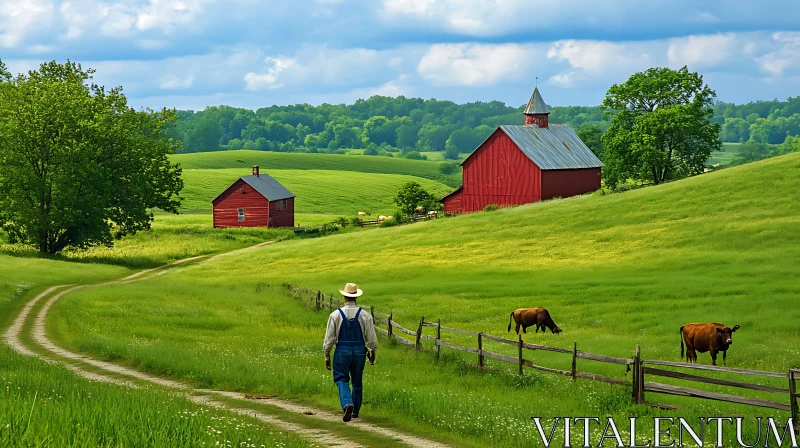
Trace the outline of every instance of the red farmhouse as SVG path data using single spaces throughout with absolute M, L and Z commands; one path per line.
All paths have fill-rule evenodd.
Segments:
M 223 227 L 294 227 L 294 195 L 271 176 L 264 174 L 260 174 L 258 166 L 253 166 L 253 175 L 242 177 L 235 182 L 213 200 L 213 224 L 214 228 Z
M 539 92 L 536 88 L 524 112 L 525 125 L 502 125 L 476 149 L 462 164 L 463 170 L 462 186 L 440 200 L 446 214 L 469 213 L 483 210 L 486 206 L 494 204 L 500 207 L 519 205 L 559 197 L 568 197 L 582 194 L 600 189 L 602 163 L 567 124 L 548 125 L 549 112 Z

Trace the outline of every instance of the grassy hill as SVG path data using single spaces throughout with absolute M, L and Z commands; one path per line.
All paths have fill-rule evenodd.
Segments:
M 564 332 L 560 335 L 527 335 L 525 339 L 570 348 L 575 340 L 581 350 L 615 356 L 631 356 L 637 343 L 647 359 L 679 360 L 679 327 L 685 323 L 714 321 L 742 325 L 728 354 L 728 366 L 784 371 L 800 365 L 800 307 L 800 232 L 800 153 L 657 186 L 608 196 L 592 195 L 406 226 L 312 240 L 295 240 L 165 275 L 151 282 L 82 291 L 59 304 L 50 323 L 52 335 L 74 348 L 210 386 L 285 396 L 336 407 L 329 373 L 321 369 L 320 343 L 326 316 L 289 299 L 279 286 L 284 281 L 333 292 L 348 280 L 358 282 L 366 292 L 363 299 L 412 329 L 421 314 L 447 325 L 505 335 L 510 312 L 519 307 L 546 306 Z M 535 431 L 529 416 L 582 415 L 660 415 L 666 412 L 630 405 L 630 390 L 582 381 L 575 384 L 548 374 L 529 372 L 523 377 L 513 376 L 514 367 L 493 362 L 490 371 L 474 371 L 474 357 L 447 353 L 439 364 L 430 355 L 390 345 L 379 350 L 378 363 L 367 372 L 368 414 L 408 428 L 438 434 L 465 446 L 528 446 Z M 712 414 L 763 415 L 753 408 L 651 395 L 650 400 L 689 405 L 680 415 L 690 418 Z M 564 368 L 568 362 L 538 352 L 532 355 L 538 363 Z M 595 372 L 629 379 L 621 366 Z M 709 364 L 708 353 L 699 355 L 702 363 Z M 464 345 L 476 342 L 464 336 Z
M 397 207 L 393 202 L 396 193 L 403 184 L 414 180 L 434 195 L 443 196 L 453 189 L 438 182 L 410 175 L 392 174 L 381 174 L 347 171 L 301 169 L 289 170 L 270 169 L 264 171 L 279 181 L 297 196 L 295 207 L 297 213 L 313 213 L 355 216 L 359 210 L 376 214 L 391 214 Z M 185 169 L 182 174 L 186 185 L 181 195 L 185 197 L 183 208 L 187 210 L 211 212 L 211 200 L 241 176 L 250 174 L 248 168 L 230 168 L 228 169 Z
M 172 160 L 180 163 L 184 169 L 217 169 L 236 168 L 246 173 L 252 165 L 260 165 L 262 170 L 270 173 L 275 170 L 327 170 L 382 174 L 399 174 L 419 177 L 434 180 L 441 180 L 445 178 L 439 171 L 439 164 L 423 161 L 374 156 L 294 153 L 284 153 L 248 150 L 226 151 L 172 155 Z M 457 180 L 452 186 L 458 186 Z

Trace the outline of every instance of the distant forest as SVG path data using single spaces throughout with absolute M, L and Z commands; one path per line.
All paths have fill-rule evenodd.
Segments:
M 473 151 L 499 124 L 523 124 L 522 106 L 512 107 L 498 101 L 460 104 L 432 99 L 375 96 L 349 105 L 339 104 L 272 106 L 254 110 L 213 105 L 202 111 L 177 111 L 180 119 L 168 132 L 170 137 L 183 142 L 182 153 L 236 149 L 250 149 L 286 152 L 309 152 L 342 153 L 349 149 L 363 149 L 365 155 L 401 155 L 407 158 L 422 158 L 420 152 L 441 151 L 447 159 L 457 159 L 459 154 Z M 790 98 L 785 101 L 760 101 L 739 105 L 721 102 L 716 105 L 713 120 L 721 124 L 721 140 L 725 142 L 753 142 L 763 144 L 782 144 L 788 136 L 800 136 L 800 97 Z M 551 108 L 550 123 L 569 123 L 596 154 L 601 154 L 600 137 L 608 126 L 600 107 L 569 106 Z

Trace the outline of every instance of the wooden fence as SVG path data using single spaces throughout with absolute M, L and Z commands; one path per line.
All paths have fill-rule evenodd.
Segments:
M 416 223 L 414 222 L 426 221 L 438 218 L 438 215 L 415 215 L 415 216 L 404 218 L 400 220 L 400 224 Z M 365 221 L 361 221 L 359 224 L 360 227 L 371 226 L 377 226 L 381 224 L 381 220 L 369 220 Z
M 519 374 L 523 374 L 524 367 L 568 377 L 593 380 L 615 385 L 632 386 L 632 399 L 637 403 L 676 410 L 677 406 L 645 402 L 645 392 L 713 400 L 774 409 L 791 412 L 796 430 L 800 431 L 798 419 L 798 394 L 797 383 L 800 379 L 800 369 L 792 369 L 785 373 L 762 371 L 666 361 L 642 359 L 639 344 L 633 358 L 619 358 L 585 352 L 577 349 L 577 342 L 569 349 L 529 343 L 525 343 L 520 335 L 516 341 L 484 333 L 444 326 L 439 319 L 432 321 L 421 317 L 415 331 L 407 328 L 396 321 L 391 313 L 387 314 L 367 305 L 361 305 L 363 309 L 368 309 L 374 320 L 377 332 L 400 343 L 422 350 L 421 340 L 432 341 L 438 359 L 442 347 L 474 354 L 478 366 L 485 367 L 486 358 L 518 365 Z M 771 400 L 718 393 L 668 384 L 645 381 L 648 375 L 692 382 L 732 387 L 788 396 L 788 403 Z M 670 370 L 664 368 L 691 369 L 695 371 L 718 372 L 733 375 L 755 376 L 788 380 L 787 388 L 710 377 Z M 631 379 L 620 379 L 578 370 L 578 359 L 625 366 L 625 373 L 632 371 Z M 314 300 L 316 311 L 324 308 L 335 309 L 342 305 L 340 300 L 319 291 L 315 293 L 307 289 L 286 285 L 297 298 Z M 565 363 L 572 361 L 563 370 L 539 365 L 533 363 L 531 352 L 545 351 L 564 355 Z M 442 340 L 442 331 L 476 337 L 476 346 L 469 347 Z M 483 347 L 486 341 L 517 347 L 517 357 L 488 351 Z M 426 327 L 434 327 L 436 336 L 422 334 Z

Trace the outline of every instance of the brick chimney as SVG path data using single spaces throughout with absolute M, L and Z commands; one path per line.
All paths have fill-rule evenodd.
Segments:
M 548 128 L 549 124 L 548 121 L 549 111 L 538 90 L 538 87 L 536 87 L 524 111 L 526 125 L 536 125 L 541 128 Z
M 258 165 L 254 165 L 252 169 L 252 174 L 257 177 L 260 177 L 259 167 Z

